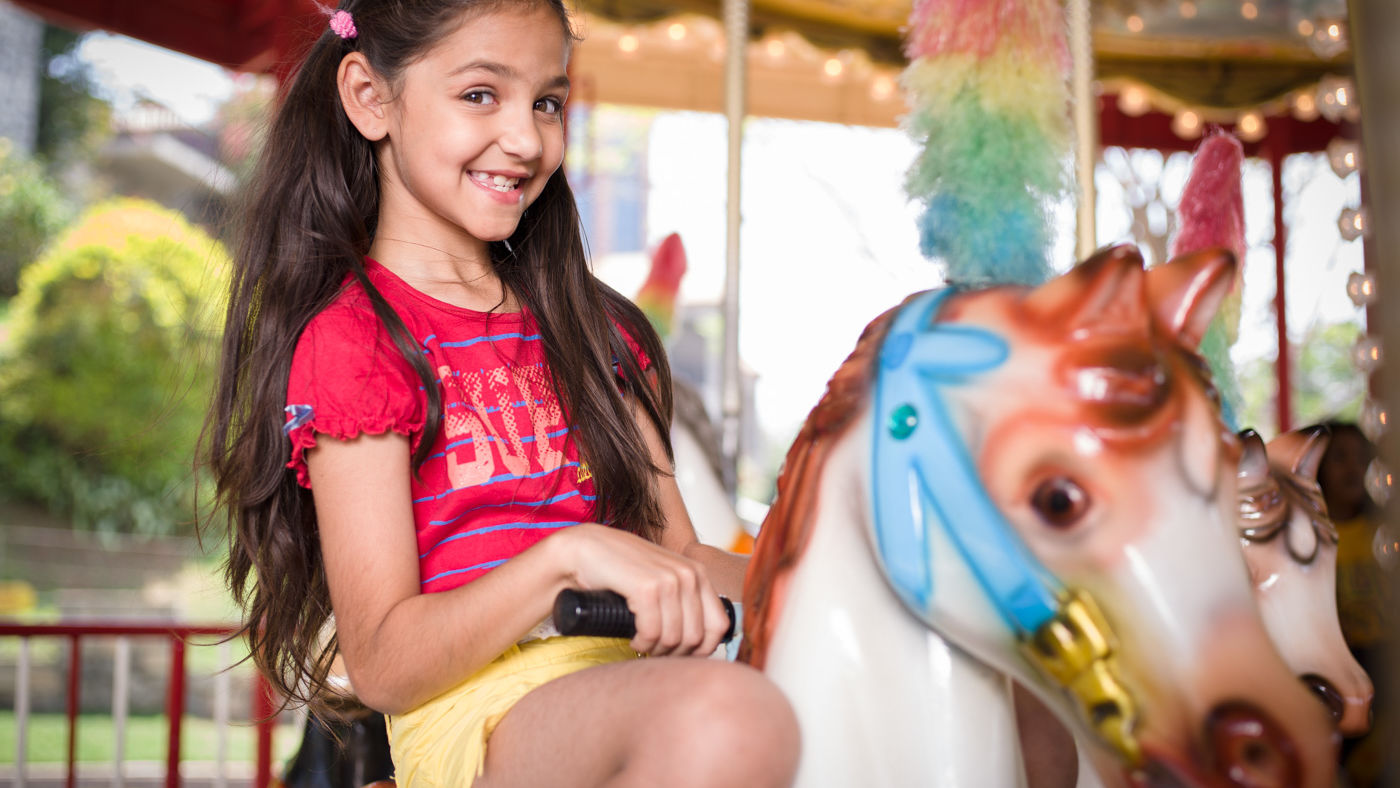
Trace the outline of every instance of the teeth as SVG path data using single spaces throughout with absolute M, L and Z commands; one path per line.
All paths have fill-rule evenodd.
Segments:
M 481 184 L 488 187 L 501 192 L 508 192 L 516 188 L 519 183 L 520 179 L 507 177 L 502 175 L 494 175 L 472 172 L 472 178 Z

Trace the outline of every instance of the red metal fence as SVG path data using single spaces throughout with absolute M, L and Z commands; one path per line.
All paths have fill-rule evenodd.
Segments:
M 76 747 L 81 677 L 81 643 L 84 638 L 118 638 L 119 645 L 114 694 L 114 713 L 124 717 L 125 669 L 122 644 L 133 638 L 160 638 L 168 640 L 170 650 L 170 665 L 165 707 L 168 726 L 165 786 L 175 788 L 181 784 L 180 764 L 181 738 L 187 688 L 186 652 L 192 638 L 209 638 L 210 645 L 227 640 L 237 629 L 224 625 L 189 625 L 166 623 L 102 623 L 21 624 L 0 621 L 0 637 L 18 637 L 21 645 L 16 686 L 17 784 L 22 785 L 24 778 L 26 740 L 30 701 L 28 645 L 31 638 L 58 638 L 67 640 L 69 647 L 66 705 L 67 727 L 67 788 L 75 788 L 77 779 Z M 274 705 L 270 687 L 261 676 L 254 677 L 251 717 L 256 726 L 256 755 L 255 788 L 270 786 L 272 774 L 272 739 L 275 722 Z M 122 720 L 117 719 L 118 737 L 122 736 Z M 117 758 L 122 758 L 119 744 Z

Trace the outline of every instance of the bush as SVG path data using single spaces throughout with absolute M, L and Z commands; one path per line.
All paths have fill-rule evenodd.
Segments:
M 0 300 L 16 295 L 21 268 L 35 259 L 45 246 L 69 218 L 70 210 L 59 190 L 36 163 L 14 153 L 9 139 L 0 138 L 0 229 Z
M 11 310 L 10 339 L 0 358 L 0 486 L 12 495 L 37 501 L 80 526 L 104 531 L 167 533 L 194 520 L 194 451 L 212 381 L 217 343 L 218 296 L 222 292 L 227 255 L 219 244 L 177 214 L 147 202 L 128 199 L 101 204 L 85 214 L 48 254 L 26 269 Z

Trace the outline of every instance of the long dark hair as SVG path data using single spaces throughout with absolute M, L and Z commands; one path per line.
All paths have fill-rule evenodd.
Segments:
M 297 340 L 309 321 L 336 297 L 348 276 L 360 284 L 400 352 L 421 378 L 428 400 L 425 433 L 412 459 L 415 472 L 431 450 L 442 410 L 438 384 L 404 324 L 366 276 L 364 261 L 376 228 L 379 205 L 378 174 L 372 146 L 348 121 L 336 87 L 337 66 L 353 46 L 390 85 L 397 84 L 403 68 L 457 27 L 463 17 L 526 3 L 554 9 L 569 41 L 575 37 L 561 0 L 348 0 L 340 6 L 354 15 L 359 38 L 344 41 L 326 29 L 312 46 L 271 122 L 266 148 L 243 199 L 217 387 L 202 440 L 216 483 L 218 522 L 229 538 L 226 581 L 245 614 L 244 627 L 254 662 L 286 698 L 311 702 L 321 693 L 337 641 L 323 632 L 331 611 L 312 498 L 285 467 L 291 448 L 282 428 L 290 367 Z M 663 525 L 653 466 L 644 438 L 618 388 L 615 362 L 629 394 L 639 402 L 670 450 L 671 376 L 659 338 L 638 308 L 594 277 L 587 262 L 574 198 L 562 170 L 555 172 L 508 242 L 490 245 L 495 271 L 537 322 L 556 391 L 580 453 L 592 471 L 596 492 L 595 519 L 656 541 Z M 634 338 L 651 361 L 650 385 L 618 327 Z

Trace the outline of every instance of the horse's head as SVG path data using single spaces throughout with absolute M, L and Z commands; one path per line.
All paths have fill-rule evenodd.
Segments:
M 1335 602 L 1335 576 L 1338 536 L 1329 518 L 1316 475 L 1329 438 L 1325 428 L 1312 428 L 1282 434 L 1266 445 L 1251 429 L 1240 433 L 1243 451 L 1239 469 L 1239 537 L 1264 622 L 1285 661 L 1330 708 L 1343 734 L 1358 735 L 1369 729 L 1373 687 L 1367 675 L 1351 654 L 1341 632 Z
M 1011 287 L 913 298 L 894 316 L 880 350 L 874 407 L 873 499 L 875 540 L 887 578 L 910 609 L 955 643 L 1040 691 L 1125 762 L 1124 778 L 1153 785 L 1193 783 L 1263 786 L 1331 785 L 1336 737 L 1332 721 L 1275 652 L 1254 602 L 1236 543 L 1238 440 L 1224 425 L 1197 346 L 1234 273 L 1233 256 L 1214 251 L 1192 254 L 1145 272 L 1136 250 L 1122 246 L 1098 254 L 1069 273 L 1033 290 Z

